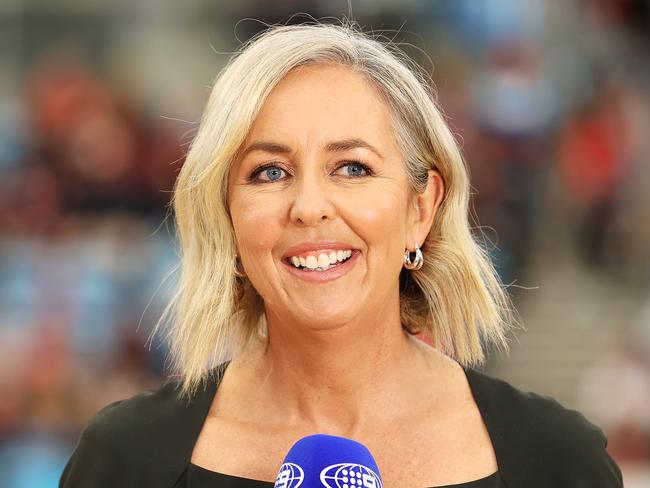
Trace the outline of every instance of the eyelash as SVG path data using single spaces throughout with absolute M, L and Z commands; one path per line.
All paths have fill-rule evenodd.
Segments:
M 257 177 L 264 171 L 271 168 L 278 168 L 289 174 L 289 172 L 277 163 L 267 163 L 258 167 L 252 172 L 248 178 L 248 181 L 255 184 L 272 183 L 283 179 L 268 181 L 270 180 L 258 180 Z M 343 167 L 353 165 L 361 167 L 365 172 L 365 174 L 360 176 L 371 176 L 374 174 L 368 165 L 358 160 L 346 160 L 344 163 L 337 167 L 335 171 L 337 171 Z M 347 176 L 351 179 L 359 178 L 359 176 Z

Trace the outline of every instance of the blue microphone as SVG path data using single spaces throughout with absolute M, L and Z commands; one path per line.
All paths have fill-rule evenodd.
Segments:
M 368 449 L 361 443 L 346 438 L 335 436 L 319 434 L 305 437 L 297 441 L 290 450 L 281 466 L 273 488 L 382 488 L 382 482 L 376 462 Z

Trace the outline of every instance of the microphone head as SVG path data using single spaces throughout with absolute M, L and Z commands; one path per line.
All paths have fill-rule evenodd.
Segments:
M 361 443 L 342 437 L 320 434 L 305 437 L 297 441 L 287 455 L 279 471 L 274 488 L 382 488 L 382 482 L 376 462 L 368 449 Z

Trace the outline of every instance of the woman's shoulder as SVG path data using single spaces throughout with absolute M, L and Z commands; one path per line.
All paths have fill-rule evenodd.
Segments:
M 601 429 L 592 423 L 579 411 L 566 407 L 550 396 L 522 390 L 503 380 L 489 376 L 473 369 L 465 370 L 477 404 L 483 416 L 502 468 L 511 472 L 513 476 L 530 483 L 541 476 L 562 481 L 559 486 L 578 486 L 609 487 L 622 486 L 621 471 L 606 451 L 607 440 Z M 592 484 L 584 484 L 588 480 Z
M 117 445 L 119 447 L 139 445 L 144 442 L 150 442 L 160 434 L 160 427 L 168 425 L 175 420 L 185 407 L 182 400 L 178 396 L 178 383 L 174 381 L 169 381 L 158 388 L 146 390 L 129 398 L 113 402 L 99 410 L 88 423 L 82 434 L 83 436 L 95 438 L 103 442 Z
M 60 487 L 95 486 L 136 486 L 166 484 L 173 485 L 173 481 L 181 475 L 191 456 L 191 452 L 216 390 L 216 382 L 210 381 L 190 399 L 180 398 L 180 384 L 176 381 L 169 381 L 159 388 L 146 391 L 127 399 L 114 402 L 101 409 L 90 421 L 82 432 L 77 445 L 63 472 L 60 483 Z
M 566 407 L 550 396 L 522 390 L 504 380 L 493 377 L 478 371 L 470 369 L 468 373 L 468 379 L 480 409 L 490 414 L 495 425 L 531 434 L 535 434 L 534 439 L 543 442 L 555 437 L 555 432 L 570 432 L 579 439 L 593 440 L 604 436 L 601 430 L 593 424 L 580 412 Z

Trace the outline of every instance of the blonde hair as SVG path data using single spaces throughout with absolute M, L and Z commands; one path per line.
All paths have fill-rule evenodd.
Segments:
M 413 191 L 421 192 L 426 187 L 428 170 L 437 169 L 445 181 L 445 194 L 429 234 L 421 247 L 425 257 L 424 266 L 418 271 L 402 270 L 400 277 L 401 317 L 403 327 L 410 332 L 425 331 L 431 335 L 437 348 L 466 366 L 477 365 L 485 361 L 485 348 L 491 344 L 507 351 L 506 333 L 513 317 L 510 301 L 486 252 L 472 236 L 468 216 L 470 185 L 466 167 L 456 142 L 433 99 L 428 78 L 411 60 L 391 43 L 386 44 L 361 33 L 353 25 L 316 25 L 274 26 L 247 42 L 218 75 L 196 134 L 176 183 L 172 201 L 181 249 L 181 275 L 178 290 L 157 325 L 173 310 L 175 314 L 169 334 L 173 366 L 182 376 L 183 393 L 192 394 L 215 365 L 234 356 L 254 338 L 264 324 L 263 301 L 248 280 L 236 277 L 236 253 L 234 235 L 227 205 L 227 185 L 229 170 L 263 103 L 273 88 L 295 67 L 317 63 L 338 63 L 349 67 L 366 76 L 376 87 L 392 110 L 397 140 L 403 152 Z

